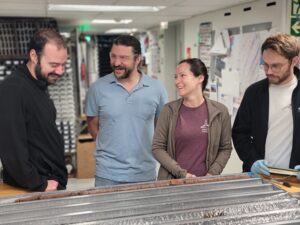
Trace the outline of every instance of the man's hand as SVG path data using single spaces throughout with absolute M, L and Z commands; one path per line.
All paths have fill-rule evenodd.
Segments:
M 47 181 L 48 185 L 47 183 L 47 187 L 45 191 L 45 192 L 52 191 L 53 191 L 57 190 L 58 184 L 58 182 L 54 180 L 49 180 Z
M 269 176 L 270 174 L 267 163 L 265 160 L 258 160 L 254 162 L 251 168 L 251 172 L 257 174 L 263 174 Z
M 98 132 L 99 132 L 99 121 L 98 117 L 89 117 L 88 115 L 87 120 L 88 130 L 91 135 L 92 136 L 94 140 L 96 140 Z
M 300 179 L 300 165 L 298 165 L 293 168 L 298 171 L 297 178 L 298 179 Z

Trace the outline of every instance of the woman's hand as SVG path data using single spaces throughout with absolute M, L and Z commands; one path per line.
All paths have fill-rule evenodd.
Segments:
M 192 174 L 188 173 L 186 174 L 186 178 L 195 178 L 196 176 Z

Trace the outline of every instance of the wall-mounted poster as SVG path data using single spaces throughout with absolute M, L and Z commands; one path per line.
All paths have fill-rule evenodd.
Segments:
M 212 44 L 212 23 L 210 22 L 204 22 L 206 23 L 201 23 L 199 27 L 199 57 L 204 63 L 207 67 L 210 67 L 210 54 L 209 54 Z

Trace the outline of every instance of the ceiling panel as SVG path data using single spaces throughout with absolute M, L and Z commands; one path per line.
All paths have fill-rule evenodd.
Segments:
M 2 4 L 8 3 L 15 4 L 46 4 L 47 0 L 23 0 L 25 1 L 19 0 L 0 0 L 0 4 L 2 8 Z
M 0 13 L 1 16 L 11 16 L 15 17 L 20 16 L 28 16 L 30 11 L 30 15 L 34 17 L 42 17 L 46 16 L 46 11 L 45 4 L 34 4 L 16 3 L 17 2 L 11 3 L 1 2 Z
M 211 10 L 212 7 L 205 7 L 198 6 L 194 7 L 186 6 L 178 7 L 180 6 L 171 6 L 173 7 L 169 7 L 166 9 L 162 10 L 158 12 L 157 11 L 157 15 L 181 15 L 190 16 L 198 14 L 201 12 L 206 11 L 206 8 L 209 10 Z
M 158 6 L 156 5 L 165 6 L 172 6 L 178 4 L 178 3 L 184 1 L 182 0 L 150 0 L 152 1 L 146 0 L 139 0 L 141 1 L 135 0 L 117 0 L 117 4 L 122 5 L 139 5 Z
M 62 18 L 59 20 L 68 19 L 74 19 L 72 20 L 77 21 L 79 19 L 90 20 L 94 20 L 92 19 L 96 18 L 99 13 L 97 12 L 75 12 L 77 13 L 71 12 L 48 12 L 48 16 L 51 17 L 58 18 Z
M 250 2 L 256 0 L 84 0 L 86 1 L 80 0 L 0 0 L 0 16 L 6 16 L 41 17 L 54 17 L 62 27 L 68 27 L 68 29 L 73 29 L 83 24 L 83 23 L 88 24 L 94 19 L 133 19 L 132 24 L 122 25 L 118 25 L 118 28 L 126 27 L 131 28 L 137 28 L 141 30 L 145 30 L 159 25 L 161 21 L 168 21 L 168 22 L 180 20 L 211 11 L 229 7 L 239 4 Z M 65 12 L 61 11 L 57 12 L 51 11 L 47 11 L 47 3 L 58 4 L 76 4 L 109 5 L 148 5 L 152 6 L 161 5 L 167 6 L 167 8 L 158 12 L 145 12 L 141 13 L 125 12 L 120 13 L 104 12 Z M 90 32 L 98 32 L 100 33 L 107 29 L 116 26 L 108 25 L 90 25 L 94 29 Z
M 217 6 L 221 7 L 222 6 L 226 6 L 226 7 L 235 5 L 242 4 L 249 2 L 258 1 L 256 0 L 208 0 L 184 0 L 179 2 L 178 5 L 183 6 L 187 6 L 185 5 L 192 6 L 196 6 L 194 5 L 203 6 L 209 6 L 207 5 L 213 6 Z
M 165 15 L 164 13 L 160 14 L 157 12 L 153 13 L 147 12 L 141 12 L 131 13 L 117 12 L 113 13 L 105 12 L 101 12 L 103 13 L 98 13 L 98 16 L 96 17 L 100 17 L 105 18 L 103 17 L 110 18 L 128 18 L 137 19 L 143 21 L 144 18 L 149 18 L 156 19 L 157 17 L 164 16 L 168 16 L 167 12 Z
M 48 2 L 51 4 L 76 4 L 81 5 L 79 4 L 94 5 L 112 5 L 116 3 L 118 1 L 116 0 L 83 0 L 85 1 L 81 0 L 49 0 Z

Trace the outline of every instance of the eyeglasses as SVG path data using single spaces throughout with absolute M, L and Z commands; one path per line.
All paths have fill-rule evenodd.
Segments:
M 290 64 L 290 61 L 289 61 L 286 63 L 281 63 L 271 64 L 269 65 L 265 63 L 263 63 L 263 66 L 266 73 L 269 69 L 271 69 L 272 72 L 277 73 L 281 71 L 284 66 L 288 63 L 288 64 Z

